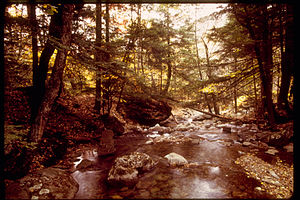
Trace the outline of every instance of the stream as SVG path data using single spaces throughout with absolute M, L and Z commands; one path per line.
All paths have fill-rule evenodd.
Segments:
M 71 151 L 67 157 L 71 163 L 72 177 L 76 180 L 79 185 L 79 189 L 74 199 L 90 199 L 113 198 L 117 199 L 126 198 L 228 198 L 272 198 L 274 197 L 265 192 L 254 189 L 260 185 L 259 181 L 246 175 L 243 170 L 239 165 L 235 164 L 235 160 L 246 153 L 254 153 L 259 157 L 271 163 L 276 161 L 279 157 L 285 162 L 292 162 L 292 154 L 280 149 L 277 155 L 266 154 L 265 151 L 256 146 L 243 143 L 239 141 L 238 132 L 239 127 L 213 119 L 197 120 L 191 119 L 191 114 L 179 118 L 177 126 L 171 128 L 158 125 L 148 129 L 143 129 L 142 132 L 132 132 L 115 138 L 115 143 L 117 151 L 112 155 L 106 156 L 98 156 L 97 148 L 97 144 L 82 144 L 78 146 L 76 150 Z M 125 186 L 113 187 L 106 182 L 107 175 L 115 159 L 120 156 L 128 154 L 135 151 L 147 154 L 158 163 L 154 169 L 139 176 L 138 183 L 131 187 Z M 183 156 L 190 164 L 188 167 L 175 167 L 169 166 L 168 161 L 163 157 L 172 152 L 174 152 Z M 232 127 L 229 133 L 225 131 L 224 126 L 228 127 Z

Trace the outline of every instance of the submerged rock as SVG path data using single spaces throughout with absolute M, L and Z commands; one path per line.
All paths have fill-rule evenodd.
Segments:
M 113 167 L 110 170 L 108 176 L 108 182 L 111 184 L 116 185 L 120 184 L 131 185 L 135 184 L 137 181 L 138 175 L 144 172 L 151 170 L 157 163 L 148 155 L 144 153 L 137 152 L 133 152 L 133 153 L 119 157 L 115 160 Z
M 176 153 L 173 152 L 168 154 L 164 157 L 167 158 L 170 165 L 177 166 L 188 164 L 188 161 L 182 156 Z

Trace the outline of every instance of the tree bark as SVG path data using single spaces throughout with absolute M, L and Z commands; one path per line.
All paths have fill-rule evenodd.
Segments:
M 100 113 L 101 108 L 102 94 L 101 96 L 102 91 L 101 82 L 102 84 L 101 77 L 101 70 L 100 66 L 98 66 L 96 72 L 96 93 L 95 106 L 94 108 L 96 112 Z M 102 31 L 102 19 L 101 15 L 102 11 L 102 7 L 101 2 L 96 5 L 96 45 L 97 47 L 101 47 Z M 95 57 L 97 62 L 99 63 L 101 60 L 101 55 L 102 53 L 98 50 L 96 53 Z
M 47 88 L 45 92 L 44 98 L 43 98 L 36 117 L 32 125 L 31 134 L 30 140 L 34 142 L 39 142 L 41 139 L 51 110 L 55 99 L 58 95 L 62 80 L 67 54 L 68 50 L 64 49 L 60 49 L 57 54 L 49 83 Z M 57 15 L 60 19 L 61 25 L 62 25 L 60 30 L 55 30 L 61 33 L 60 41 L 61 45 L 66 47 L 70 46 L 71 38 L 71 34 L 72 22 L 75 6 L 71 4 L 65 4 L 59 8 Z
M 206 43 L 202 37 L 201 39 L 204 45 L 205 49 L 206 56 L 207 66 L 207 74 L 209 79 L 212 79 L 211 68 L 209 57 L 208 47 Z M 213 101 L 213 106 L 215 114 L 219 115 L 217 114 L 219 114 L 219 109 L 217 103 L 216 95 L 213 93 L 211 94 Z
M 165 87 L 162 92 L 163 95 L 167 94 L 170 84 L 172 73 L 171 54 L 170 56 L 171 52 L 170 41 L 170 17 L 168 11 L 167 14 L 167 32 L 168 30 L 167 39 L 167 43 L 168 47 L 167 52 L 168 50 L 167 55 L 167 67 L 168 71 L 167 76 L 167 82 Z
M 49 63 L 50 59 L 54 52 L 55 48 L 55 47 L 49 39 L 51 37 L 59 39 L 61 36 L 62 25 L 61 18 L 61 13 L 57 13 L 53 15 L 52 15 L 49 27 L 49 37 L 42 52 L 40 57 L 40 61 L 38 66 L 34 72 L 35 73 L 33 79 L 33 91 L 34 89 L 32 100 L 31 120 L 33 124 L 35 119 L 38 113 L 38 110 L 45 92 L 45 82 L 47 78 L 48 68 Z
M 288 4 L 287 6 L 286 17 L 286 32 L 285 39 L 286 43 L 285 44 L 284 61 L 284 65 L 281 66 L 281 71 L 282 75 L 281 80 L 280 90 L 278 98 L 278 105 L 280 109 L 284 109 L 287 111 L 289 111 L 288 99 L 288 95 L 291 82 L 291 79 L 293 75 L 294 65 L 294 49 L 295 51 L 294 45 L 295 37 L 294 30 L 295 32 L 294 21 L 294 9 L 292 5 Z
M 269 14 L 267 8 L 267 4 L 258 5 L 255 7 L 246 4 L 242 5 L 243 15 L 238 14 L 239 7 L 234 7 L 234 13 L 238 22 L 247 29 L 251 37 L 254 41 L 254 49 L 259 68 L 261 83 L 261 87 L 262 105 L 266 111 L 268 116 L 268 121 L 271 126 L 275 123 L 275 118 L 273 105 L 272 94 L 272 77 L 271 70 L 273 66 L 272 59 L 272 36 L 268 21 L 269 19 Z M 258 14 L 259 20 L 253 17 L 253 13 L 248 13 L 250 8 L 255 11 L 255 16 L 256 18 Z M 259 29 L 256 27 L 258 25 Z
M 37 24 L 35 8 L 36 8 L 34 4 L 30 4 L 26 7 L 28 7 L 28 14 L 31 25 L 31 29 L 32 43 L 32 49 L 33 61 L 32 65 L 33 77 L 33 83 L 36 83 L 37 74 L 38 62 L 38 54 L 37 37 Z
M 200 66 L 200 60 L 198 46 L 197 31 L 197 21 L 195 21 L 195 46 L 196 50 L 197 64 L 198 69 L 199 73 L 200 79 L 203 80 L 203 78 Z M 208 108 L 209 112 L 212 113 L 211 107 L 208 100 L 207 93 L 204 93 L 204 98 Z M 197 9 L 196 7 L 195 18 L 197 15 Z

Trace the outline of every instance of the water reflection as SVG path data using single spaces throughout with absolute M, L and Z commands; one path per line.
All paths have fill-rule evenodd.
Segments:
M 72 177 L 79 183 L 79 189 L 75 197 L 75 199 L 89 199 L 102 198 L 105 191 L 104 188 L 105 188 L 103 182 L 104 176 L 105 176 L 101 169 L 100 171 L 87 171 L 83 172 L 79 171 L 74 171 L 76 172 L 72 173 Z
M 188 198 L 223 198 L 228 197 L 223 188 L 222 188 L 214 181 L 212 181 L 199 178 L 201 177 L 197 177 L 188 181 L 190 181 L 190 184 L 185 188 L 189 190 L 188 193 Z

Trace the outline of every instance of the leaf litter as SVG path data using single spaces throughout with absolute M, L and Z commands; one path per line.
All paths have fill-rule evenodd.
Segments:
M 246 172 L 248 178 L 253 178 L 259 181 L 261 185 L 255 188 L 260 191 L 264 191 L 271 195 L 275 196 L 277 198 L 291 198 L 294 190 L 294 167 L 284 163 L 278 158 L 277 161 L 274 165 L 268 163 L 254 155 L 250 153 L 243 155 L 236 160 L 235 163 L 241 166 Z

